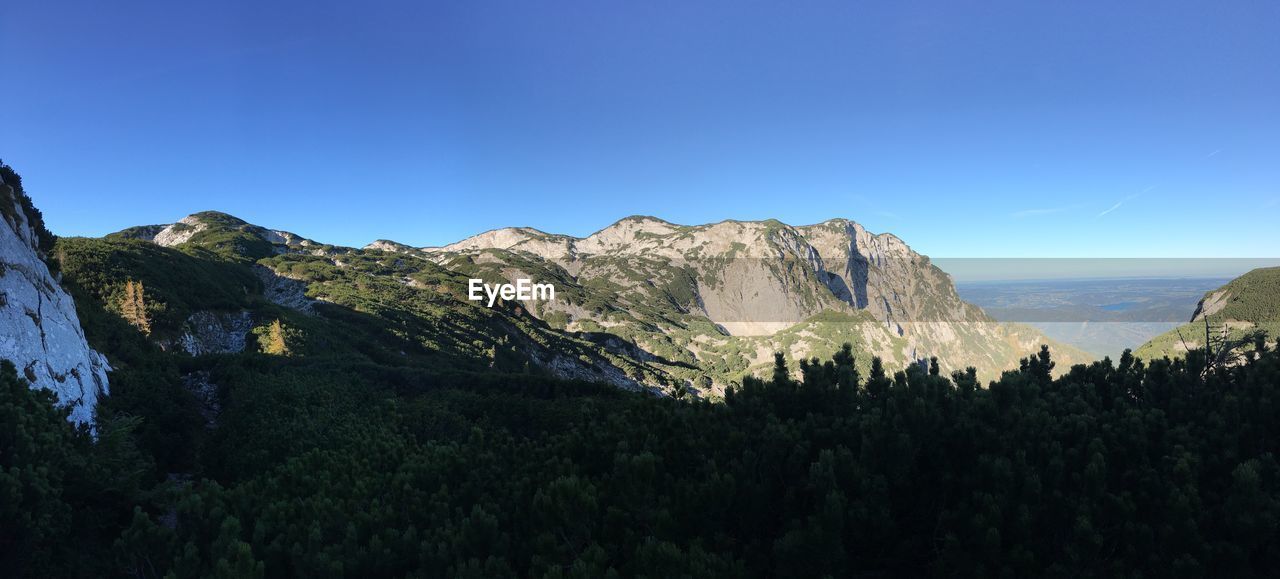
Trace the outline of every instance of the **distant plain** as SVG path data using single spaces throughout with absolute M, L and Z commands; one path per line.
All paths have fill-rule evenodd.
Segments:
M 981 307 L 999 321 L 1025 323 L 1036 327 L 1052 338 L 1078 347 L 1095 355 L 1116 358 L 1126 349 L 1135 349 L 1150 339 L 1190 320 L 1198 302 L 1205 294 L 1227 282 L 1227 278 L 1146 278 L 973 282 L 958 282 L 957 289 L 963 299 Z

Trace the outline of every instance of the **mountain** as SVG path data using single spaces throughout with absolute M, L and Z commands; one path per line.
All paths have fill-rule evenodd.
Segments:
M 1189 322 L 1154 338 L 1136 350 L 1134 355 L 1146 359 L 1183 356 L 1189 348 L 1201 348 L 1205 345 L 1206 321 L 1213 340 L 1221 336 L 1232 342 L 1253 342 L 1249 338 L 1259 332 L 1265 332 L 1272 342 L 1280 333 L 1280 267 L 1255 269 L 1204 295 L 1191 315 Z
M 711 386 L 715 392 L 745 371 L 759 372 L 771 365 L 773 351 L 784 351 L 793 361 L 836 349 L 845 340 L 896 368 L 937 355 L 942 368 L 949 371 L 973 366 L 986 378 L 1015 365 L 1020 355 L 1050 341 L 1028 326 L 1001 324 L 958 296 L 951 278 L 893 234 L 873 234 L 857 223 L 842 218 L 797 228 L 774 220 L 759 222 L 728 221 L 700 226 L 677 225 L 648 216 L 633 216 L 583 238 L 547 233 L 525 227 L 493 230 L 446 246 L 409 249 L 403 244 L 380 242 L 376 247 L 431 260 L 446 267 L 480 277 L 550 279 L 565 282 L 564 300 L 526 304 L 530 312 L 557 328 L 584 334 L 608 333 L 672 363 L 662 369 L 680 379 Z M 1084 352 L 1054 343 L 1055 353 L 1068 364 L 1091 359 Z M 682 365 L 698 369 L 683 372 Z
M 131 279 L 143 284 L 151 313 L 149 340 L 165 349 L 190 354 L 231 354 L 261 349 L 266 332 L 279 320 L 289 331 L 290 350 L 313 358 L 338 357 L 388 365 L 430 369 L 521 371 L 537 369 L 558 377 L 605 381 L 628 389 L 671 386 L 668 380 L 635 361 L 612 353 L 599 344 L 553 330 L 515 304 L 500 303 L 496 308 L 479 307 L 465 299 L 468 278 L 425 259 L 408 258 L 395 252 L 347 248 L 318 243 L 292 233 L 264 228 L 220 212 L 201 212 L 169 225 L 137 226 L 99 239 L 69 238 L 59 240 L 59 255 L 67 272 L 94 307 L 119 314 L 123 305 L 123 288 Z
M 188 216 L 172 224 L 137 226 L 106 236 L 110 238 L 135 239 L 153 242 L 164 247 L 173 247 L 188 244 L 208 250 L 228 258 L 239 260 L 259 259 L 285 251 L 305 251 L 322 248 L 320 244 L 286 231 L 273 230 L 250 224 L 238 218 L 217 211 L 205 211 Z
M 134 227 L 97 240 L 69 239 L 61 243 L 71 278 L 90 281 L 94 300 L 108 310 L 120 310 L 122 286 L 134 278 L 143 284 L 157 309 L 150 339 L 166 348 L 194 354 L 241 352 L 261 346 L 255 339 L 278 319 L 294 331 L 295 351 L 363 356 L 377 362 L 426 368 L 534 370 L 565 378 L 606 381 L 622 387 L 718 397 L 745 374 L 767 372 L 779 350 L 793 363 L 853 344 L 864 372 L 876 355 L 891 369 L 939 358 L 940 369 L 949 372 L 974 367 L 982 379 L 993 378 L 1043 343 L 1052 343 L 1061 370 L 1090 358 L 1084 352 L 1052 342 L 1031 327 L 1000 323 L 960 298 L 949 276 L 894 235 L 870 233 L 858 223 L 840 218 L 799 228 L 773 220 L 684 226 L 645 216 L 627 217 L 583 239 L 521 227 L 492 230 L 446 246 L 417 248 L 383 239 L 360 249 L 328 245 L 216 212 L 201 212 L 171 224 Z M 499 301 L 493 309 L 467 299 L 469 278 L 508 284 L 522 278 L 555 285 L 555 300 Z M 193 276 L 206 280 L 194 291 L 188 280 Z M 113 269 L 112 260 L 131 264 Z
M 46 253 L 52 246 L 53 237 L 44 227 L 42 218 L 22 189 L 21 180 L 6 166 L 0 163 L 0 214 L 4 215 L 0 228 L 0 360 L 12 361 L 21 375 L 35 388 L 46 388 L 57 394 L 61 403 L 70 406 L 70 420 L 92 424 L 97 400 L 109 391 L 107 371 L 111 370 L 104 357 L 88 346 L 73 300 L 61 286 L 57 272 L 51 272 L 45 261 Z

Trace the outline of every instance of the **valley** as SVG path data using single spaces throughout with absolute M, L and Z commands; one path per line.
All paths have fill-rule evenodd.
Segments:
M 1203 294 L 1229 280 L 1220 278 L 1123 278 L 1113 279 L 971 282 L 958 284 L 957 289 L 963 298 L 981 307 L 991 316 L 1001 321 L 1024 323 L 1036 328 L 1052 338 L 1077 347 L 1098 357 L 1107 356 L 1117 360 L 1125 349 L 1135 350 L 1149 340 L 1185 322 Z

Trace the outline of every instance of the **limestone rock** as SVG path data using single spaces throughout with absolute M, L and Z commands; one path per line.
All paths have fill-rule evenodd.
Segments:
M 22 191 L 0 178 L 0 201 L 3 217 L 0 227 L 0 359 L 11 360 L 33 387 L 49 389 L 57 393 L 60 401 L 72 407 L 70 420 L 92 424 L 94 409 L 99 398 L 108 393 L 108 373 L 111 369 L 106 359 L 87 344 L 72 298 L 59 284 L 43 260 L 37 233 L 39 227 L 20 202 Z

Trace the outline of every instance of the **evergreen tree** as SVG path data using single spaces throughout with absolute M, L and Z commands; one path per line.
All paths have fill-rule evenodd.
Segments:
M 791 383 L 790 376 L 785 357 L 782 352 L 776 352 L 774 356 L 774 366 L 772 374 L 772 386 L 779 388 L 789 387 Z
M 151 332 L 151 323 L 147 308 L 144 288 L 141 281 L 127 280 L 125 286 L 125 291 L 120 304 L 120 309 L 122 317 L 142 333 L 149 336 Z
M 286 329 L 280 320 L 277 318 L 268 327 L 265 338 L 265 343 L 261 346 L 264 353 L 272 355 L 287 356 L 291 355 L 291 351 L 286 336 Z

